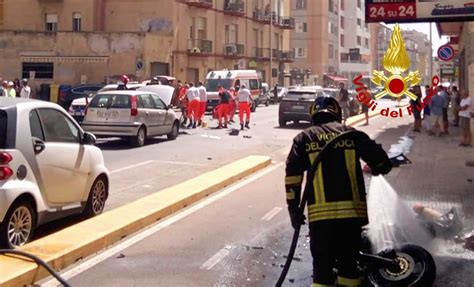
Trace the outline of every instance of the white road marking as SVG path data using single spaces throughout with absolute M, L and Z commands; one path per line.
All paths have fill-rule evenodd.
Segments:
M 220 250 L 214 255 L 210 258 L 203 264 L 201 265 L 200 269 L 205 270 L 210 270 L 216 265 L 230 253 L 230 249 L 232 249 L 232 247 L 228 245 Z
M 199 166 L 207 166 L 206 164 L 194 163 L 185 162 L 169 161 L 163 161 L 159 160 L 154 162 L 160 163 L 173 164 L 178 165 L 182 165 Z
M 261 220 L 268 221 L 269 221 L 280 212 L 283 208 L 281 207 L 276 207 L 274 208 L 264 215 L 261 219 Z
M 199 210 L 230 194 L 272 172 L 283 166 L 283 162 L 280 163 L 265 169 L 213 195 L 208 198 L 197 203 L 154 225 L 147 229 L 130 236 L 129 238 L 119 243 L 114 246 L 104 250 L 103 252 L 91 257 L 78 265 L 63 273 L 61 275 L 66 281 L 97 265 L 127 248 L 143 240 L 161 230 L 177 222 Z M 44 287 L 55 287 L 59 284 L 54 278 L 41 285 Z
M 155 161 L 151 160 L 148 160 L 150 161 L 141 162 L 141 163 L 134 164 L 121 168 L 111 171 L 110 174 L 114 174 L 120 172 L 137 167 L 149 164 Z

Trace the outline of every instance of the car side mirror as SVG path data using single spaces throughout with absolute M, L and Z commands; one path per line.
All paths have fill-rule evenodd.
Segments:
M 82 143 L 84 145 L 95 145 L 96 141 L 96 137 L 92 133 L 86 132 L 83 134 Z

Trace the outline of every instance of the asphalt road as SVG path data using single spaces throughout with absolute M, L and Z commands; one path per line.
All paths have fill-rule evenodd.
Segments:
M 154 178 L 151 182 L 130 183 L 123 181 L 127 184 L 140 184 L 141 188 L 122 187 L 119 192 L 117 182 L 112 191 L 130 200 L 147 192 L 145 184 L 158 188 L 170 184 L 167 179 L 179 180 L 249 154 L 262 154 L 271 155 L 273 159 L 272 167 L 177 214 L 95 256 L 66 271 L 64 275 L 75 286 L 95 286 L 100 282 L 100 286 L 273 286 L 279 275 L 292 235 L 285 204 L 284 177 L 284 162 L 291 140 L 304 126 L 291 127 L 287 129 L 275 128 L 277 122 L 276 107 L 260 108 L 255 115 L 256 126 L 246 133 L 253 138 L 232 137 L 219 130 L 195 130 L 192 135 L 182 136 L 177 142 L 161 142 L 138 149 L 125 150 L 126 153 L 133 152 L 136 163 L 154 161 L 144 164 L 143 168 L 133 168 L 119 171 L 116 176 L 124 180 L 146 174 L 153 178 L 166 171 L 166 183 Z M 369 127 L 359 127 L 373 137 L 377 137 L 386 149 L 406 133 L 411 118 L 393 119 L 379 117 L 372 119 Z M 303 230 L 295 262 L 288 276 L 287 286 L 309 286 L 311 282 L 311 262 L 306 235 L 308 230 Z M 106 159 L 115 158 L 114 167 L 119 169 L 125 157 L 117 158 L 114 150 L 105 150 Z M 194 154 L 176 152 L 176 145 L 181 145 L 201 151 Z M 219 136 L 220 140 L 202 136 L 203 134 Z M 183 164 L 168 164 L 168 161 L 177 161 Z M 112 200 L 112 205 L 122 204 L 117 200 Z M 108 143 L 104 146 L 113 146 L 117 143 Z

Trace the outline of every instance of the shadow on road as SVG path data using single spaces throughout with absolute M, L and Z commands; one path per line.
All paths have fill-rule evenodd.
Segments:
M 96 144 L 96 146 L 100 148 L 102 150 L 123 150 L 136 149 L 141 147 L 136 147 L 132 144 L 126 139 L 116 138 L 113 138 L 109 139 L 100 139 Z M 157 137 L 155 138 L 151 138 L 147 139 L 144 146 L 148 146 L 168 141 L 165 137 Z

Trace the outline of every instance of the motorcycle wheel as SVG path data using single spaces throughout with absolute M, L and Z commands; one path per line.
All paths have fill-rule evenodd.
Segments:
M 400 267 L 399 270 L 391 270 L 388 268 L 382 268 L 371 270 L 367 277 L 372 285 L 372 286 L 387 287 L 429 287 L 433 285 L 436 275 L 436 268 L 435 263 L 430 253 L 421 247 L 408 244 L 394 250 L 396 254 L 396 259 Z

